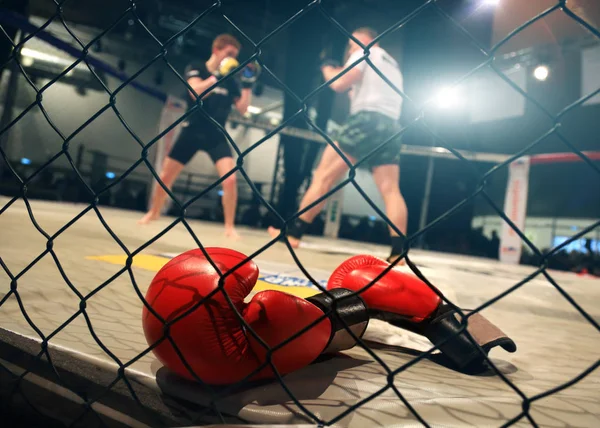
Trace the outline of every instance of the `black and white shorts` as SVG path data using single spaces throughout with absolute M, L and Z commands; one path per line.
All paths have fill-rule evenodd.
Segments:
M 372 168 L 378 166 L 392 164 L 398 164 L 400 159 L 401 137 L 397 135 L 401 128 L 397 121 L 381 113 L 372 111 L 362 111 L 350 116 L 346 122 L 337 133 L 336 138 L 342 151 L 359 161 L 368 156 L 364 165 Z M 371 153 L 376 149 L 375 153 Z

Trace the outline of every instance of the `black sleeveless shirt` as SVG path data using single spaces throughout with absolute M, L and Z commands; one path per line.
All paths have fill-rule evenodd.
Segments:
M 219 83 L 203 101 L 203 109 L 208 114 L 216 121 L 224 127 L 227 119 L 231 111 L 233 102 L 241 96 L 241 92 L 238 84 L 233 78 L 229 78 L 226 82 Z M 188 115 L 187 121 L 192 129 L 206 134 L 219 133 L 217 126 L 213 123 L 198 109 L 189 116 Z M 193 77 L 198 77 L 204 80 L 208 78 L 212 75 L 207 69 L 205 63 L 193 63 L 187 66 L 183 77 L 187 80 Z M 195 100 L 190 94 L 186 87 L 183 94 L 186 101 L 188 110 L 195 105 Z

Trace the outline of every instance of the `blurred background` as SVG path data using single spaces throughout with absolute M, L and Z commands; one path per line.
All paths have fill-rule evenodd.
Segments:
M 178 95 L 185 89 L 178 76 L 189 62 L 209 59 L 212 39 L 220 33 L 233 33 L 243 44 L 241 60 L 253 55 L 256 44 L 308 5 L 306 0 L 230 0 L 215 8 L 209 0 L 144 0 L 133 3 L 127 0 L 88 0 L 64 2 L 60 15 L 54 0 L 5 0 L 0 6 L 0 57 L 3 65 L 0 86 L 0 144 L 7 158 L 0 161 L 0 194 L 12 196 L 22 193 L 11 167 L 24 179 L 48 164 L 27 186 L 27 197 L 77 203 L 94 199 L 80 180 L 99 192 L 134 167 L 124 180 L 100 194 L 100 205 L 145 211 L 153 178 L 147 165 L 139 160 L 158 133 L 165 95 Z M 322 51 L 341 61 L 348 38 L 323 12 L 349 31 L 367 25 L 381 32 L 400 22 L 380 43 L 400 62 L 405 81 L 402 123 L 409 126 L 423 111 L 418 107 L 432 100 L 421 124 L 407 128 L 403 141 L 407 146 L 428 148 L 441 145 L 428 130 L 435 132 L 448 146 L 473 153 L 516 154 L 554 128 L 556 115 L 585 96 L 585 102 L 560 116 L 560 129 L 529 149 L 528 154 L 600 150 L 600 39 L 560 9 L 553 10 L 504 43 L 500 42 L 526 22 L 557 4 L 555 0 L 438 0 L 435 8 L 418 0 L 323 0 L 320 8 L 314 7 L 260 45 L 261 60 L 277 78 L 263 72 L 246 118 L 232 115 L 226 129 L 242 151 L 266 135 L 265 127 L 275 127 L 302 108 L 297 99 L 283 89 L 282 82 L 302 99 L 322 83 L 318 60 Z M 600 174 L 585 162 L 554 162 L 531 166 L 525 234 L 540 249 L 549 250 L 600 219 Z M 409 209 L 409 234 L 416 232 L 423 220 L 429 224 L 476 191 L 482 183 L 480 178 L 496 164 L 480 160 L 468 166 L 456 159 L 413 154 L 401 157 L 401 187 Z M 324 144 L 314 139 L 277 133 L 244 157 L 243 167 L 264 198 L 286 218 L 294 213 Z M 480 194 L 426 233 L 420 245 L 430 250 L 497 258 L 502 220 Z M 339 238 L 387 244 L 386 225 L 354 189 L 348 185 L 344 192 Z M 572 243 L 552 259 L 550 267 L 600 275 L 600 230 L 596 228 Z M 326 89 L 307 101 L 309 117 L 330 135 L 348 116 L 348 97 Z M 218 176 L 206 154 L 200 153 L 189 163 L 173 191 L 183 202 L 209 186 Z M 263 229 L 274 220 L 240 176 L 239 224 Z M 218 187 L 188 208 L 189 217 L 212 221 L 223 221 Z M 600 24 L 600 1 L 568 0 L 566 6 L 598 32 Z M 488 197 L 502 208 L 507 184 L 508 168 L 502 167 L 485 179 Z M 383 206 L 368 172 L 360 170 L 355 179 L 379 207 Z M 322 236 L 326 221 L 321 215 L 308 233 Z M 34 32 L 38 33 L 19 46 L 18 62 L 11 59 L 12 47 Z M 76 57 L 86 57 L 90 65 L 81 62 L 65 75 L 61 75 Z M 305 119 L 298 118 L 287 127 L 310 129 Z M 521 263 L 537 263 L 531 253 L 524 250 Z M 423 204 L 428 172 L 431 176 L 428 204 Z M 493 60 L 480 50 L 495 47 Z M 151 164 L 156 151 L 156 144 L 147 153 Z M 164 54 L 160 44 L 169 42 Z

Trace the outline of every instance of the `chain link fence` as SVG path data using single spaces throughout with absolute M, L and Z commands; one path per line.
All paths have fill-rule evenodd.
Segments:
M 76 426 L 91 414 L 101 426 L 104 422 L 96 407 L 117 384 L 124 385 L 132 398 L 143 408 L 135 388 L 127 373 L 128 368 L 152 351 L 156 344 L 128 361 L 121 361 L 97 336 L 86 310 L 89 301 L 119 275 L 129 275 L 131 285 L 147 309 L 154 313 L 135 278 L 132 268 L 134 258 L 179 224 L 184 226 L 199 248 L 209 257 L 200 238 L 194 233 L 185 216 L 186 208 L 215 188 L 230 175 L 238 173 L 244 179 L 261 202 L 279 222 L 284 238 L 287 225 L 303 213 L 299 212 L 289 218 L 282 218 L 257 189 L 244 168 L 245 159 L 255 149 L 295 120 L 302 119 L 344 158 L 326 132 L 315 124 L 308 115 L 307 103 L 327 88 L 333 81 L 324 82 L 304 97 L 297 96 L 276 76 L 262 60 L 262 49 L 266 42 L 311 11 L 317 10 L 343 34 L 352 39 L 352 34 L 335 19 L 321 1 L 312 1 L 260 40 L 252 40 L 227 16 L 221 13 L 222 2 L 218 1 L 200 13 L 180 31 L 165 41 L 159 41 L 138 16 L 136 2 L 131 0 L 111 27 L 107 28 L 88 43 L 82 42 L 63 18 L 63 6 L 68 0 L 54 1 L 57 12 L 44 25 L 26 35 L 13 45 L 11 57 L 1 67 L 19 72 L 37 94 L 36 99 L 0 130 L 0 136 L 6 135 L 31 109 L 39 109 L 62 142 L 62 148 L 30 176 L 20 177 L 2 149 L 3 164 L 20 183 L 21 194 L 11 199 L 0 210 L 0 216 L 20 199 L 25 203 L 32 224 L 46 240 L 46 249 L 38 255 L 22 271 L 12 271 L 1 258 L 0 263 L 10 283 L 10 288 L 0 300 L 0 309 L 10 299 L 16 299 L 26 320 L 39 337 L 40 342 L 29 368 L 17 376 L 4 365 L 0 365 L 0 370 L 10 375 L 11 400 L 31 401 L 22 387 L 24 380 L 42 360 L 49 364 L 58 383 L 66 385 L 53 363 L 52 340 L 77 317 L 84 317 L 90 332 L 97 344 L 119 367 L 114 377 L 103 390 L 91 394 L 77 389 L 76 385 L 68 385 L 78 396 L 81 407 L 79 416 L 70 422 L 70 426 Z M 434 0 L 429 0 L 384 31 L 364 49 L 364 55 L 343 73 L 364 61 L 389 85 L 389 89 L 422 113 L 387 141 L 381 141 L 377 149 L 353 165 L 346 160 L 350 169 L 348 176 L 323 197 L 305 209 L 309 209 L 345 186 L 353 186 L 379 216 L 398 233 L 397 229 L 355 181 L 355 172 L 373 153 L 412 127 L 423 126 L 439 145 L 447 149 L 468 168 L 479 185 L 474 193 L 422 229 L 407 237 L 404 255 L 409 266 L 418 277 L 435 289 L 408 256 L 408 249 L 419 237 L 477 197 L 485 198 L 499 216 L 513 228 L 523 242 L 541 261 L 535 271 L 502 293 L 467 314 L 460 311 L 463 331 L 472 316 L 518 289 L 536 277 L 544 277 L 596 330 L 600 330 L 597 321 L 580 306 L 547 270 L 548 261 L 564 247 L 599 226 L 598 221 L 547 253 L 542 253 L 492 200 L 486 192 L 486 181 L 498 171 L 545 141 L 551 135 L 557 137 L 590 168 L 600 176 L 600 169 L 561 132 L 561 121 L 565 114 L 575 109 L 600 92 L 600 88 L 591 94 L 587 94 L 558 113 L 553 114 L 505 75 L 494 62 L 495 55 L 502 46 L 535 22 L 553 13 L 563 13 L 600 39 L 600 31 L 576 14 L 565 1 L 560 1 L 523 24 L 490 49 L 486 48 Z M 416 105 L 400 88 L 394 87 L 370 60 L 369 53 L 372 46 L 429 9 L 434 10 L 468 38 L 487 58 L 454 84 L 459 84 L 484 68 L 490 69 L 553 122 L 546 132 L 510 158 L 481 175 L 461 153 L 450 146 L 427 125 L 424 113 L 431 105 Z M 296 112 L 245 150 L 239 148 L 223 127 L 204 112 L 201 98 L 214 87 L 198 95 L 195 106 L 160 134 L 145 142 L 136 134 L 120 112 L 116 102 L 120 93 L 148 68 L 158 62 L 164 63 L 188 90 L 194 91 L 168 60 L 167 54 L 177 39 L 201 23 L 207 14 L 220 14 L 243 38 L 243 45 L 252 46 L 253 54 L 239 64 L 236 71 L 223 79 L 230 79 L 251 61 L 257 61 L 271 78 L 301 106 Z M 126 179 L 133 170 L 143 164 L 160 183 L 159 176 L 148 157 L 149 150 L 162 137 L 195 112 L 205 115 L 223 134 L 237 153 L 237 166 L 226 175 L 187 201 L 181 201 L 161 182 L 179 212 L 171 224 L 143 245 L 134 249 L 127 247 L 106 221 L 97 203 L 102 194 Z M 89 294 L 82 294 L 68 277 L 54 248 L 56 239 L 88 212 L 93 212 L 128 258 L 123 268 Z M 76 168 L 71 149 L 72 140 L 106 110 L 112 110 L 130 135 L 139 144 L 140 158 L 123 174 L 101 190 L 93 190 Z M 39 225 L 28 198 L 28 185 L 58 158 L 66 158 L 88 193 L 89 205 L 51 236 Z M 131 75 L 116 89 L 111 91 L 97 74 L 88 57 L 91 47 L 123 20 L 134 20 L 156 43 L 156 52 L 151 61 Z M 51 334 L 45 336 L 29 316 L 21 297 L 22 277 L 43 258 L 48 256 L 53 259 L 67 287 L 79 297 L 80 303 L 69 318 Z M 111 99 L 107 104 L 70 134 L 66 135 L 57 127 L 44 107 L 44 92 L 77 66 L 85 64 Z M 70 34 L 78 52 L 76 61 L 42 87 L 38 87 L 19 62 L 19 51 L 28 40 L 39 36 L 51 22 L 60 22 Z M 394 383 L 394 378 L 437 350 L 439 346 L 435 346 L 396 369 L 392 369 L 363 341 L 355 336 L 358 345 L 386 370 L 389 384 L 341 412 L 333 419 L 324 420 L 302 403 L 286 385 L 286 379 L 279 375 L 271 359 L 273 353 L 314 326 L 329 314 L 325 315 L 276 347 L 268 349 L 266 361 L 255 372 L 268 365 L 277 373 L 276 379 L 296 406 L 311 420 L 320 426 L 334 424 L 378 396 L 383 390 L 392 390 L 419 423 L 427 426 L 428 422 L 410 403 Z M 170 341 L 185 366 L 211 398 L 205 409 L 195 416 L 199 423 L 207 418 L 225 423 L 226 419 L 216 405 L 239 385 L 216 389 L 209 386 L 194 372 L 169 334 L 170 327 L 204 303 L 208 295 L 176 319 L 165 323 L 165 335 L 162 340 Z M 532 403 L 570 387 L 598 368 L 599 361 L 568 381 L 535 395 L 526 395 L 484 354 L 486 360 L 497 376 L 522 398 L 522 411 L 502 425 L 509 426 L 525 419 L 534 426 L 538 425 L 530 412 Z M 284 239 L 298 267 L 315 285 L 326 292 L 303 265 L 290 244 Z M 245 261 L 229 271 L 222 272 L 217 292 L 221 290 L 226 280 Z M 278 242 L 275 238 L 246 259 L 253 259 Z M 369 287 L 391 269 L 393 264 L 365 288 Z M 35 405 L 31 403 L 31 412 L 38 412 Z M 232 306 L 242 324 L 241 314 Z M 10 38 L 2 27 L 3 37 Z

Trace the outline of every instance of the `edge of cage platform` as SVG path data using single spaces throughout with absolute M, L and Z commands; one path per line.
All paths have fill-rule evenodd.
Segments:
M 108 426 L 157 426 L 157 420 L 163 426 L 185 425 L 191 423 L 181 406 L 169 406 L 158 390 L 140 381 L 125 371 L 130 384 L 138 399 L 134 399 L 128 388 L 122 380 L 118 382 L 105 394 L 106 388 L 117 377 L 117 365 L 112 370 L 108 364 L 99 365 L 79 355 L 49 344 L 48 351 L 52 360 L 52 365 L 44 354 L 38 359 L 41 348 L 40 341 L 0 328 L 0 367 L 0 403 L 13 413 L 30 416 L 33 405 L 37 410 L 37 419 L 44 422 L 44 426 L 53 426 L 52 422 L 74 426 L 85 426 L 97 416 Z M 86 407 L 83 396 L 92 401 L 91 408 L 76 423 L 72 423 L 83 414 Z M 17 391 L 13 391 L 17 380 L 26 369 L 28 373 L 20 380 Z M 216 423 L 214 419 L 206 422 Z

